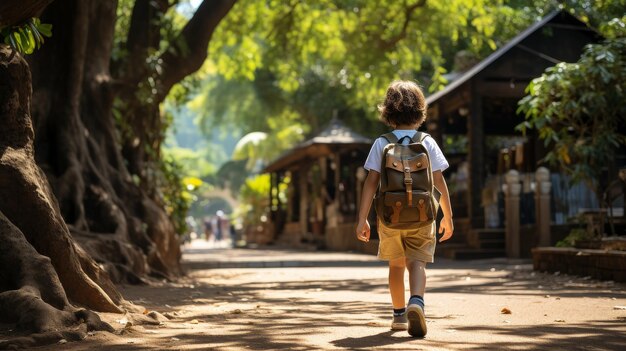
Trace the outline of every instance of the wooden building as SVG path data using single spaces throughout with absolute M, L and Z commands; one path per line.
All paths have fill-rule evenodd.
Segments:
M 344 250 L 359 249 L 353 234 L 365 172 L 362 168 L 373 140 L 356 133 L 346 126 L 339 119 L 334 118 L 325 129 L 312 138 L 303 142 L 268 165 L 263 172 L 271 175 L 270 203 L 271 207 L 269 241 L 277 241 L 296 246 L 304 243 L 336 250 Z
M 490 229 L 485 233 L 485 227 L 503 227 L 502 216 L 494 215 L 485 210 L 491 207 L 496 211 L 503 207 L 502 203 L 489 206 L 492 201 L 497 201 L 501 183 L 489 184 L 510 168 L 529 174 L 535 171 L 538 162 L 544 154 L 543 143 L 534 135 L 523 136 L 514 128 L 525 119 L 517 113 L 518 101 L 525 96 L 525 89 L 532 79 L 541 76 L 545 69 L 561 62 L 577 62 L 585 45 L 600 41 L 600 36 L 580 20 L 564 11 L 558 11 L 550 14 L 521 33 L 485 59 L 456 78 L 444 89 L 426 98 L 429 108 L 426 129 L 436 139 L 451 162 L 451 168 L 446 172 L 451 190 L 457 228 L 455 238 L 459 246 L 470 242 L 473 250 L 466 251 L 468 258 L 502 255 L 505 247 L 499 243 L 503 229 Z M 490 251 L 476 242 L 482 238 L 490 242 Z
M 454 258 L 479 258 L 505 255 L 504 228 L 504 208 L 502 190 L 504 173 L 511 169 L 519 170 L 524 186 L 520 212 L 522 225 L 533 221 L 532 199 L 531 186 L 538 161 L 544 156 L 543 142 L 534 135 L 523 136 L 514 128 L 525 119 L 517 113 L 518 101 L 525 96 L 525 89 L 531 80 L 542 75 L 547 68 L 561 62 L 577 62 L 585 45 L 601 41 L 600 35 L 577 18 L 564 11 L 555 11 L 531 26 L 472 68 L 457 75 L 446 88 L 427 97 L 429 108 L 427 121 L 423 128 L 434 137 L 442 148 L 452 166 L 445 173 L 451 193 L 455 219 L 455 235 L 451 241 L 438 248 L 437 254 Z M 366 172 L 362 167 L 372 140 L 357 134 L 335 119 L 318 135 L 304 142 L 266 167 L 265 172 L 271 173 L 271 222 L 268 240 L 287 242 L 294 245 L 306 242 L 337 250 L 375 251 L 376 244 L 365 245 L 354 239 L 353 229 L 355 224 L 362 185 Z M 527 240 L 523 251 L 529 253 L 534 240 Z M 376 235 L 373 227 L 374 243 Z

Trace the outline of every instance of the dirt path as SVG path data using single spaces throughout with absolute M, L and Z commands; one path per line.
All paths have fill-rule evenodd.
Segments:
M 468 262 L 440 260 L 429 267 L 429 281 L 426 298 L 429 334 L 424 340 L 412 339 L 404 332 L 390 332 L 389 327 L 390 306 L 386 285 L 386 267 L 369 255 L 281 251 L 210 249 L 196 245 L 186 250 L 185 260 L 191 274 L 182 282 L 154 287 L 126 287 L 122 289 L 127 299 L 159 312 L 177 314 L 176 318 L 159 326 L 132 326 L 119 336 L 98 332 L 81 342 L 40 348 L 46 350 L 268 350 L 278 349 L 301 350 L 339 349 L 440 350 L 531 350 L 542 349 L 561 350 L 626 350 L 626 312 L 616 306 L 626 306 L 626 285 L 580 278 L 533 273 L 529 265 L 498 260 Z M 120 316 L 108 315 L 107 319 L 121 329 Z M 505 306 L 512 314 L 501 314 Z

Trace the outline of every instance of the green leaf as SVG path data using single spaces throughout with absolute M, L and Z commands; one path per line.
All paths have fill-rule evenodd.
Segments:
M 27 27 L 26 26 L 22 32 L 26 38 L 26 39 L 28 43 L 28 47 L 26 51 L 26 54 L 32 54 L 37 47 L 37 42 L 34 36 L 32 31 Z
M 14 32 L 10 34 L 14 46 L 18 52 L 24 52 L 22 41 L 21 37 L 18 32 Z
M 34 37 L 36 44 L 38 50 L 44 42 L 44 38 L 43 37 L 39 32 L 37 28 L 33 22 L 32 21 L 28 24 L 31 32 Z
M 0 30 L 0 36 L 4 42 L 11 46 L 15 50 L 23 54 L 32 54 L 36 49 L 40 48 L 44 41 L 42 33 L 43 31 L 45 36 L 51 36 L 51 30 L 52 26 L 48 24 L 41 24 L 38 18 L 32 18 L 22 24 L 10 27 L 2 28 Z
M 40 24 L 36 26 L 38 30 L 43 36 L 47 37 L 51 37 L 52 35 L 52 27 L 54 27 L 50 24 Z

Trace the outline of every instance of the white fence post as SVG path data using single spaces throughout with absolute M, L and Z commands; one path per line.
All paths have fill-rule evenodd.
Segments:
M 536 220 L 536 226 L 539 237 L 538 246 L 551 246 L 551 229 L 550 225 L 551 220 L 550 216 L 551 212 L 550 205 L 551 184 L 550 179 L 550 173 L 548 169 L 544 167 L 539 167 L 535 174 L 535 198 Z
M 511 170 L 506 173 L 505 178 L 506 183 L 504 187 L 505 199 L 505 231 L 506 249 L 507 257 L 514 258 L 519 258 L 521 254 L 520 235 L 520 195 L 522 186 L 520 183 L 520 176 L 518 171 L 514 170 Z

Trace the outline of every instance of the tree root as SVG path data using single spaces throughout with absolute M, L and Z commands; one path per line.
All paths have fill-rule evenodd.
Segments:
M 96 330 L 115 331 L 110 325 L 101 321 L 98 315 L 90 311 L 82 309 L 77 309 L 69 303 L 63 287 L 49 258 L 41 255 L 30 245 L 21 231 L 16 227 L 0 211 L 0 242 L 4 243 L 0 247 L 0 293 L 0 322 L 15 323 L 18 329 L 36 333 L 28 337 L 23 337 L 0 343 L 0 349 L 9 349 L 31 347 L 58 341 L 62 339 L 71 340 L 79 340 L 85 337 L 87 331 Z

